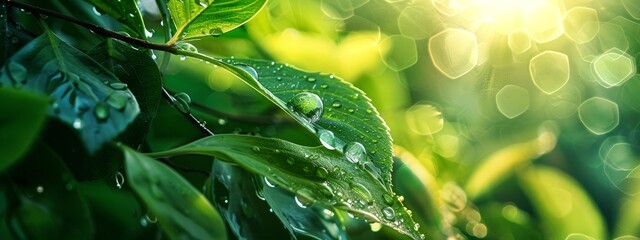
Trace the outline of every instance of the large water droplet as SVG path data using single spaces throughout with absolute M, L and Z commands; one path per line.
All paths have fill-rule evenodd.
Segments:
M 316 171 L 315 175 L 323 179 L 326 179 L 328 177 L 329 173 L 329 172 L 326 168 L 322 167 L 318 167 L 316 170 Z
M 384 201 L 385 201 L 386 204 L 391 205 L 393 204 L 394 199 L 392 195 L 387 193 L 384 193 L 382 196 Z
M 299 207 L 304 208 L 305 208 L 311 205 L 314 201 L 312 195 L 313 197 L 313 193 L 308 189 L 301 189 L 297 191 L 296 190 L 295 201 L 296 203 Z
M 317 134 L 322 145 L 326 148 L 330 150 L 336 149 L 335 148 L 335 137 L 333 133 L 333 132 L 326 130 L 322 129 L 317 132 Z
M 323 112 L 323 103 L 319 96 L 315 94 L 307 92 L 302 92 L 295 95 L 287 104 L 290 109 L 296 113 L 305 120 L 310 123 L 314 123 L 322 116 Z
M 395 211 L 390 207 L 386 207 L 382 209 L 382 211 L 383 217 L 387 220 L 392 221 L 394 220 L 396 216 L 395 215 Z
M 189 43 L 184 43 L 185 42 L 181 43 L 177 43 L 176 46 L 178 50 L 191 52 L 193 53 L 197 53 L 198 51 L 198 49 L 193 45 Z
M 211 30 L 210 28 L 209 34 L 214 37 L 218 37 L 222 35 L 223 33 L 222 29 L 220 28 L 212 28 Z
M 39 193 L 43 193 L 44 191 L 44 187 L 42 186 L 37 186 L 36 190 L 38 194 Z
M 22 64 L 12 61 L 7 65 L 9 75 L 12 80 L 16 83 L 23 84 L 26 82 L 27 76 L 27 70 Z
M 94 109 L 94 114 L 95 116 L 98 121 L 102 121 L 106 120 L 109 116 L 110 114 L 110 110 L 109 106 L 105 103 L 103 102 L 101 102 L 97 104 Z
M 359 183 L 354 183 L 350 185 L 351 189 L 359 196 L 363 198 L 364 201 L 368 202 L 372 202 L 373 200 L 372 196 L 369 190 L 363 185 Z
M 241 69 L 251 75 L 254 79 L 258 80 L 258 76 L 259 78 L 257 71 L 252 67 L 248 65 L 244 64 L 235 64 L 235 66 Z
M 130 98 L 128 94 L 124 92 L 112 92 L 107 98 L 106 102 L 111 106 L 116 109 L 120 111 L 124 110 Z
M 174 95 L 175 101 L 176 99 L 177 106 L 180 111 L 185 113 L 189 113 L 190 111 L 191 98 L 190 97 L 187 93 L 182 92 Z
M 353 163 L 357 163 L 366 158 L 366 152 L 364 146 L 358 142 L 354 142 L 349 144 L 345 147 L 344 153 L 346 157 L 349 161 Z
M 73 122 L 72 124 L 73 128 L 74 128 L 78 130 L 82 129 L 84 127 L 84 123 L 82 119 L 80 118 L 76 118 Z
M 123 184 L 125 180 L 123 175 L 120 171 L 116 172 L 115 176 L 116 186 L 119 189 L 121 189 L 122 185 Z

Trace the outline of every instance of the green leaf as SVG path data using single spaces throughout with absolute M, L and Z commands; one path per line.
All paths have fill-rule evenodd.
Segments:
M 225 225 L 221 217 L 205 197 L 186 180 L 170 168 L 150 158 L 127 147 L 123 146 L 127 179 L 133 189 L 156 216 L 161 227 L 171 239 L 183 239 L 187 236 L 194 239 L 226 239 Z
M 147 38 L 145 33 L 146 29 L 141 15 L 137 5 L 138 1 L 132 0 L 84 0 L 94 5 L 99 12 L 105 13 L 116 19 L 130 29 L 140 38 Z
M 535 139 L 525 142 L 511 145 L 497 151 L 485 159 L 481 163 L 471 174 L 468 179 L 465 186 L 465 191 L 468 197 L 472 199 L 477 198 L 488 192 L 499 183 L 513 174 L 514 170 L 530 162 L 551 150 L 555 147 L 556 138 L 551 132 L 543 132 Z
M 348 211 L 355 215 L 363 217 L 372 222 L 379 222 L 415 239 L 420 239 L 421 235 L 414 226 L 414 222 L 404 208 L 401 201 L 379 181 L 379 170 L 367 162 L 353 163 L 345 157 L 342 153 L 321 147 L 307 147 L 294 144 L 283 140 L 239 135 L 217 135 L 202 139 L 178 148 L 164 152 L 150 154 L 150 156 L 159 157 L 172 156 L 184 154 L 198 154 L 214 156 L 221 160 L 233 162 L 250 171 L 263 175 L 271 182 L 294 193 L 299 202 L 308 204 L 314 201 Z
M 5 60 L 10 57 L 13 53 L 19 49 L 32 38 L 24 32 L 17 30 L 15 26 L 9 23 L 8 18 L 7 4 L 2 4 L 0 7 L 0 65 L 4 64 Z
M 138 145 L 144 142 L 151 123 L 156 115 L 161 96 L 162 78 L 160 73 L 156 64 L 146 51 L 142 50 L 137 50 L 120 41 L 114 40 L 107 40 L 89 51 L 87 54 L 100 64 L 116 75 L 121 82 L 126 83 L 138 102 L 140 109 L 140 115 L 132 125 L 131 129 L 133 133 L 129 135 L 133 138 L 133 143 L 128 145 Z
M 310 73 L 290 66 L 262 60 L 252 60 L 228 59 L 224 63 L 233 65 L 250 74 L 248 78 L 245 73 L 243 80 L 291 116 L 311 132 L 316 134 L 326 147 L 342 152 L 348 156 L 356 156 L 358 162 L 372 162 L 379 170 L 381 178 L 377 179 L 383 186 L 391 186 L 392 160 L 392 140 L 387 126 L 367 97 L 361 90 L 333 75 L 317 73 Z M 360 150 L 364 150 L 364 154 L 357 154 Z
M 545 235 L 548 239 L 565 239 L 568 235 L 573 233 L 582 234 L 593 237 L 596 239 L 605 239 L 607 235 L 604 220 L 598 209 L 593 201 L 577 182 L 569 176 L 553 168 L 538 166 L 528 168 L 520 174 L 520 183 L 537 211 L 547 232 Z
M 10 171 L 11 189 L 5 189 L 10 197 L 9 206 L 9 212 L 5 215 L 10 224 L 11 231 L 17 239 L 94 239 L 94 225 L 87 204 L 77 191 L 77 183 L 59 156 L 51 149 L 43 144 L 37 144 L 29 156 L 17 166 Z
M 29 89 L 48 95 L 53 101 L 50 111 L 51 115 L 77 130 L 80 134 L 87 150 L 91 153 L 95 153 L 106 142 L 110 141 L 123 131 L 135 118 L 139 112 L 138 104 L 130 91 L 113 74 L 82 52 L 66 44 L 51 32 L 47 30 L 45 34 L 35 39 L 20 50 L 7 62 L 0 72 L 0 85 L 11 85 L 16 88 Z
M 0 115 L 0 146 L 0 172 L 2 172 L 22 157 L 28 151 L 32 144 L 37 138 L 38 134 L 44 125 L 46 118 L 49 101 L 46 97 L 23 91 L 7 88 L 0 88 L 0 110 L 3 114 Z
M 178 40 L 193 38 L 204 36 L 218 36 L 224 33 L 232 30 L 240 26 L 249 20 L 266 4 L 267 0 L 170 0 L 167 4 L 176 28 L 176 32 L 170 42 L 174 42 Z

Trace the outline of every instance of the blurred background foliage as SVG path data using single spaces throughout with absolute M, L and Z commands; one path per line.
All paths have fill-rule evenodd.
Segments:
M 398 160 L 394 185 L 405 196 L 406 202 L 428 237 L 435 239 L 611 239 L 624 236 L 631 240 L 640 234 L 640 225 L 636 217 L 640 210 L 638 176 L 640 123 L 638 96 L 640 77 L 637 72 L 640 49 L 640 4 L 630 0 L 423 0 L 416 1 L 389 0 L 281 0 L 272 2 L 244 27 L 216 39 L 204 38 L 193 43 L 201 50 L 220 56 L 272 59 L 309 70 L 336 74 L 365 91 L 391 128 Z M 218 132 L 245 132 L 288 139 L 297 142 L 309 141 L 292 129 L 276 110 L 239 81 L 199 62 L 173 60 L 178 62 L 168 69 L 167 82 L 172 90 L 188 92 L 206 116 L 216 116 L 207 121 Z M 174 122 L 158 121 L 153 133 L 157 149 L 183 142 L 172 134 Z M 370 235 L 369 231 L 351 231 L 352 238 L 363 239 Z M 152 8 L 145 9 L 149 18 L 157 17 Z
M 261 12 L 244 26 L 219 37 L 204 37 L 191 42 L 201 52 L 221 57 L 269 59 L 312 71 L 336 74 L 366 92 L 391 129 L 396 157 L 394 183 L 428 239 L 636 239 L 640 234 L 640 169 L 640 76 L 638 72 L 640 52 L 640 3 L 634 0 L 271 0 Z M 225 71 L 200 61 L 173 57 L 164 72 L 166 87 L 173 93 L 186 92 L 192 100 L 191 111 L 204 120 L 215 133 L 239 133 L 281 138 L 306 145 L 319 145 L 315 137 L 309 137 L 276 107 Z M 98 236 L 109 236 L 109 229 L 120 229 L 130 236 L 155 236 L 154 220 L 129 192 L 117 191 L 128 187 L 117 167 L 100 179 L 79 184 L 79 193 L 87 199 L 93 214 L 106 219 L 96 230 Z M 148 137 L 148 150 L 157 151 L 177 146 L 202 137 L 199 131 L 163 101 Z M 391 230 L 343 216 L 351 239 L 403 239 Z M 163 42 L 163 22 L 154 0 L 141 0 L 140 5 L 151 41 Z M 182 157 L 179 165 L 172 164 L 196 186 L 201 186 L 207 175 L 190 169 L 208 169 L 211 163 L 194 157 Z M 106 23 L 113 20 L 97 12 L 72 10 L 53 0 L 48 5 L 80 18 Z M 68 42 L 79 36 L 91 39 L 91 34 L 71 26 L 61 29 Z M 108 211 L 113 203 L 123 207 L 121 214 Z M 156 51 L 159 62 L 168 56 Z

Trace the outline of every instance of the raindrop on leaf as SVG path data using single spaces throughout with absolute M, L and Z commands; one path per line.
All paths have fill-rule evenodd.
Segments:
M 382 209 L 383 217 L 387 220 L 391 221 L 395 219 L 395 211 L 390 207 L 386 207 Z
M 366 152 L 364 146 L 358 142 L 354 142 L 349 144 L 344 148 L 344 153 L 346 157 L 349 161 L 353 163 L 357 163 L 361 161 L 366 156 Z
M 326 130 L 322 129 L 317 132 L 317 134 L 322 145 L 326 148 L 330 150 L 336 149 L 335 148 L 335 137 L 333 133 L 333 132 Z
M 105 103 L 103 102 L 97 103 L 94 109 L 94 114 L 96 118 L 98 121 L 102 121 L 106 120 L 109 116 L 110 114 L 110 110 L 109 106 Z
M 302 92 L 295 95 L 287 104 L 289 108 L 309 123 L 313 123 L 317 121 L 321 117 L 323 113 L 323 103 L 319 96 L 315 94 L 307 92 Z

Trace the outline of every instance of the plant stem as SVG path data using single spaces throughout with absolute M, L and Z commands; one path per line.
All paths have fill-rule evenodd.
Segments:
M 26 4 L 10 0 L 6 0 L 6 4 L 11 7 L 16 7 L 32 13 L 49 16 L 73 23 L 88 29 L 94 33 L 103 36 L 120 40 L 136 46 L 174 53 L 178 52 L 175 44 L 159 44 L 153 43 L 140 39 L 120 34 L 116 32 L 79 19 L 62 14 L 49 10 Z
M 213 137 L 214 133 L 206 127 L 206 123 L 203 121 L 198 120 L 196 117 L 191 114 L 192 113 L 182 111 L 178 108 L 177 104 L 178 104 L 172 95 L 163 87 L 162 90 L 162 94 L 165 99 L 177 110 L 186 118 L 191 122 L 197 126 L 203 134 L 209 135 Z

